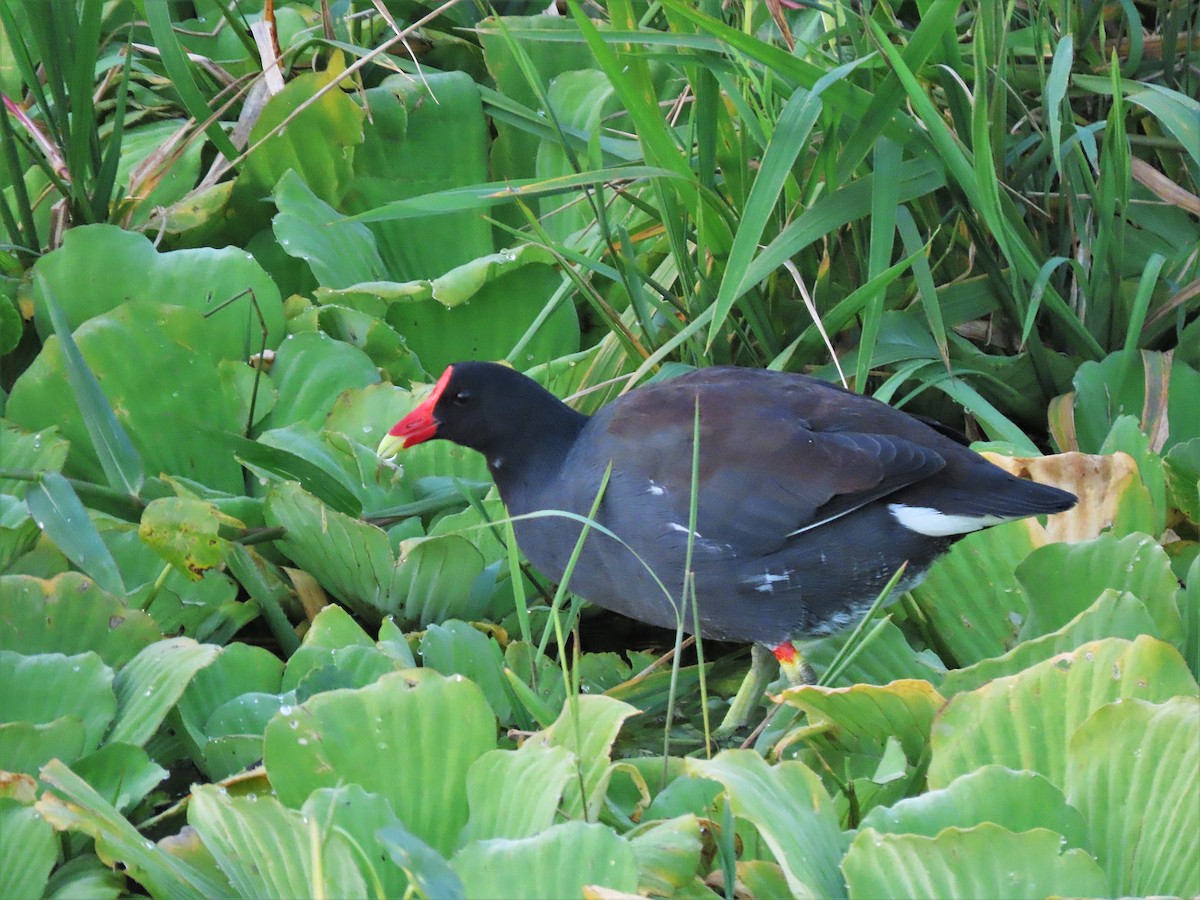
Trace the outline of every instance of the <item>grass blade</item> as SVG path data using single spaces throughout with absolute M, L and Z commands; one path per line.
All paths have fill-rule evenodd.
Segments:
M 748 288 L 747 274 L 759 243 L 797 158 L 802 151 L 822 108 L 821 94 L 832 84 L 842 79 L 867 58 L 863 58 L 839 67 L 817 81 L 811 91 L 802 87 L 797 89 L 788 100 L 777 122 L 743 211 L 716 300 L 716 306 L 707 339 L 706 352 L 710 351 L 734 303 Z
M 1139 282 L 1128 323 L 1124 346 L 1126 352 L 1136 349 L 1145 323 L 1154 288 L 1166 260 L 1160 253 L 1152 253 L 1146 264 Z
M 587 187 L 599 182 L 671 178 L 690 180 L 690 176 L 684 176 L 664 168 L 648 166 L 622 166 L 548 178 L 515 179 L 428 193 L 402 200 L 389 202 L 370 210 L 340 219 L 338 223 L 368 223 L 392 221 L 458 211 L 487 208 L 525 198 L 547 197 Z
M 1068 87 L 1074 57 L 1072 36 L 1066 35 L 1060 41 L 1055 51 L 1045 90 L 1045 107 L 1047 111 L 1047 123 L 1052 149 L 1052 163 L 1060 178 L 1063 177 L 1061 157 L 1061 120 L 1062 106 Z
M 58 473 L 48 472 L 30 487 L 26 495 L 26 503 L 36 523 L 70 561 L 108 592 L 118 596 L 126 595 L 126 588 L 116 563 L 84 507 L 68 481 Z
M 889 265 L 895 241 L 897 215 L 899 208 L 899 180 L 901 156 L 901 146 L 885 137 L 880 137 L 876 144 L 873 172 L 868 273 L 869 279 L 873 279 Z M 885 291 L 878 291 L 870 298 L 863 312 L 859 355 L 855 374 L 854 389 L 865 392 L 884 310 Z
M 89 368 L 73 337 L 65 316 L 44 276 L 35 272 L 35 283 L 46 304 L 55 333 L 58 337 L 68 378 L 82 417 L 110 487 L 136 497 L 144 481 L 144 466 L 126 431 L 117 420 L 95 376 Z
M 909 119 L 903 103 L 906 89 L 893 72 L 874 93 L 870 104 L 842 149 L 838 163 L 839 181 L 847 179 L 859 166 L 889 126 L 898 120 Z M 913 71 L 920 70 L 939 46 L 953 50 L 956 46 L 955 20 L 961 4 L 948 0 L 937 0 L 924 5 L 919 21 L 902 53 L 904 60 Z
M 745 284 L 756 284 L 801 251 L 847 223 L 870 215 L 874 176 L 870 175 L 850 183 L 814 203 L 779 233 L 751 264 L 744 279 Z M 945 175 L 930 159 L 914 159 L 901 164 L 897 203 L 904 203 L 935 191 L 945 185 Z
M 907 207 L 899 207 L 898 212 L 898 229 L 906 251 L 910 254 L 913 261 L 913 272 L 921 302 L 926 314 L 926 318 L 943 360 L 949 368 L 948 338 L 940 302 L 927 256 L 928 249 L 922 240 L 913 217 Z
M 154 45 L 159 49 L 166 72 L 190 116 L 199 124 L 205 125 L 205 133 L 218 151 L 230 161 L 236 160 L 239 154 L 219 122 L 213 118 L 212 111 L 196 83 L 186 55 L 175 36 L 171 15 L 172 4 L 157 2 L 144 3 L 145 16 L 154 40 Z

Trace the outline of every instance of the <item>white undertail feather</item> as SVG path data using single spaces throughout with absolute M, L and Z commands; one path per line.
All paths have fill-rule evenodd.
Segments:
M 912 506 L 896 503 L 888 504 L 889 511 L 898 523 L 913 532 L 932 537 L 943 537 L 969 533 L 1019 518 L 990 515 L 970 516 L 945 513 L 933 508 Z

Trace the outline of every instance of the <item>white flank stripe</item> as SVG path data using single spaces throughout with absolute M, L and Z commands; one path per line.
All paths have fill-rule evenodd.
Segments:
M 1010 518 L 991 515 L 979 516 L 967 516 L 944 513 L 934 508 L 909 506 L 903 504 L 893 503 L 888 506 L 889 511 L 899 524 L 911 531 L 931 537 L 941 537 L 968 533 L 1011 520 Z

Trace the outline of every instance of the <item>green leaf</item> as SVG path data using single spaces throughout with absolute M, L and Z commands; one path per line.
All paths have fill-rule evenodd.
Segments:
M 271 368 L 271 380 L 277 392 L 276 403 L 263 423 L 263 429 L 276 428 L 296 422 L 304 422 L 315 429 L 320 428 L 339 396 L 347 390 L 377 383 L 380 379 L 376 367 L 362 351 L 348 344 L 335 341 L 323 334 L 312 333 L 295 335 L 281 345 Z
M 336 203 L 344 193 L 350 181 L 355 146 L 362 142 L 364 113 L 335 83 L 341 76 L 333 65 L 325 71 L 304 73 L 290 80 L 280 92 L 271 97 L 263 108 L 250 133 L 249 154 L 235 187 L 235 197 L 244 191 L 248 203 L 254 203 L 272 191 L 281 177 L 294 171 L 316 196 L 327 202 Z
M 807 685 L 788 689 L 782 695 L 784 702 L 804 710 L 811 725 L 828 727 L 832 734 L 831 740 L 848 752 L 882 753 L 888 735 L 899 739 L 907 759 L 915 762 L 923 756 L 933 718 L 946 702 L 932 685 L 925 681 L 905 680 L 882 686 L 862 684 L 844 688 L 835 688 Z
M 10 898 L 42 897 L 58 855 L 58 843 L 51 825 L 37 813 L 35 809 L 8 798 L 0 798 L 0 833 L 8 850 L 0 856 L 0 894 Z
M 55 869 L 49 881 L 45 895 L 46 900 L 72 900 L 77 897 L 87 897 L 93 900 L 118 900 L 128 892 L 128 884 L 124 875 L 108 868 L 93 852 L 72 858 Z
M 128 608 L 122 598 L 114 597 L 79 573 L 67 572 L 47 581 L 24 575 L 0 576 L 0 593 L 6 600 L 0 607 L 0 650 L 12 650 L 28 654 L 59 653 L 70 655 L 91 651 L 96 653 L 111 667 L 118 668 L 162 635 L 155 622 L 142 611 Z
M 527 741 L 517 750 L 492 750 L 479 757 L 468 771 L 466 787 L 470 811 L 470 817 L 459 839 L 460 846 L 481 840 L 527 838 L 542 832 L 554 823 L 563 792 L 576 770 L 574 753 L 562 747 L 545 745 L 535 741 Z
M 1132 93 L 1125 98 L 1128 102 L 1140 106 L 1156 117 L 1168 132 L 1172 134 L 1191 157 L 1194 165 L 1200 166 L 1200 104 L 1193 98 L 1159 84 L 1146 83 L 1143 90 Z
M 1028 597 L 1029 615 L 1021 630 L 1022 641 L 1060 629 L 1081 612 L 1089 608 L 1106 589 L 1129 592 L 1143 602 L 1163 639 L 1175 644 L 1182 640 L 1183 626 L 1174 603 L 1177 582 L 1165 552 L 1154 539 L 1144 534 L 1132 534 L 1119 539 L 1108 533 L 1089 541 L 1050 544 L 1037 550 L 1017 566 L 1016 575 Z
M 787 761 L 771 766 L 757 753 L 747 750 L 726 750 L 711 760 L 686 759 L 686 768 L 689 774 L 711 779 L 724 785 L 733 813 L 753 824 L 784 871 L 790 890 L 797 896 L 846 897 L 846 888 L 838 867 L 849 841 L 841 830 L 833 804 L 818 775 L 799 761 Z
M 384 321 L 365 312 L 332 304 L 325 304 L 317 309 L 317 329 L 335 339 L 357 347 L 367 355 L 389 381 L 396 385 L 407 386 L 427 378 L 421 362 L 409 347 L 406 340 Z M 358 438 L 365 443 L 377 444 L 365 437 Z
M 349 647 L 372 648 L 374 644 L 369 636 L 342 607 L 333 604 L 323 607 L 312 621 L 301 646 L 288 660 L 282 682 L 282 690 L 291 691 L 308 673 L 332 661 L 337 650 Z
M 10 494 L 0 494 L 0 571 L 5 571 L 11 568 L 15 562 L 33 549 L 38 543 L 41 533 L 25 502 Z
M 437 277 L 401 283 L 383 282 L 360 284 L 342 290 L 318 289 L 316 298 L 323 303 L 336 303 L 358 308 L 366 301 L 384 301 L 384 320 L 405 339 L 428 373 L 440 372 L 445 366 L 463 359 L 505 359 L 534 323 L 540 323 L 535 336 L 525 347 L 525 360 L 514 360 L 520 369 L 576 350 L 579 346 L 579 318 L 572 303 L 560 303 L 541 318 L 562 284 L 562 276 L 554 267 L 558 260 L 545 248 L 531 244 L 475 258 Z
M 903 633 L 889 617 L 872 639 L 868 651 L 858 654 L 831 687 L 846 687 L 857 684 L 869 684 L 884 685 L 900 679 L 916 679 L 938 684 L 945 675 L 945 668 L 933 653 L 927 651 L 919 653 L 908 642 Z M 841 633 L 803 644 L 803 656 L 817 673 L 824 673 L 849 638 L 850 632 Z
M 1098 452 L 1116 420 L 1123 415 L 1135 416 L 1146 433 L 1166 435 L 1161 449 L 1168 451 L 1176 444 L 1200 437 L 1200 374 L 1183 360 L 1159 353 L 1129 350 L 1111 353 L 1101 361 L 1082 363 L 1074 376 L 1074 423 L 1080 449 L 1086 452 Z M 1162 390 L 1153 388 L 1154 381 L 1161 382 L 1166 377 L 1165 399 Z
M 284 316 L 278 287 L 248 252 L 234 247 L 185 249 L 159 253 L 146 235 L 109 225 L 90 225 L 66 230 L 61 248 L 42 257 L 35 266 L 34 314 L 38 332 L 44 338 L 63 329 L 52 326 L 49 301 L 52 295 L 65 313 L 66 326 L 75 331 L 90 318 L 107 313 L 132 300 L 179 306 L 207 315 L 203 351 L 206 356 L 244 361 L 261 347 L 265 323 L 267 347 L 276 347 L 285 335 Z M 151 348 L 133 344 L 120 348 L 145 362 Z M 217 310 L 222 303 L 248 291 L 253 293 L 254 303 L 248 295 Z M 156 386 L 172 384 L 176 379 L 164 378 Z
M 1187 519 L 1194 523 L 1200 523 L 1200 438 L 1195 438 L 1189 441 L 1176 444 L 1163 460 L 1169 495 L 1172 506 L 1182 512 Z
M 343 833 L 329 825 L 328 820 L 318 820 L 285 807 L 273 797 L 230 797 L 223 788 L 213 785 L 194 786 L 188 808 L 188 822 L 197 831 L 231 884 L 244 897 L 300 897 L 324 895 L 351 898 L 366 898 L 371 895 L 359 869 L 355 853 Z
M 958 665 L 966 665 L 1003 654 L 1014 644 L 1027 607 L 1023 589 L 1014 574 L 1015 566 L 1038 546 L 1027 522 L 1014 522 L 969 535 L 955 544 L 947 554 L 936 562 L 923 582 L 912 590 L 912 596 Z
M 218 657 L 220 647 L 201 644 L 187 637 L 159 641 L 145 648 L 118 673 L 114 685 L 117 696 L 117 715 L 107 740 L 142 746 L 152 737 L 169 712 L 173 709 L 194 675 Z
M 513 713 L 507 681 L 504 674 L 504 661 L 499 644 L 466 622 L 451 620 L 440 625 L 432 624 L 427 628 L 418 646 L 423 665 L 445 675 L 460 674 L 468 678 L 480 687 L 493 710 L 502 723 L 511 722 Z
M 1184 579 L 1185 585 L 1177 594 L 1177 604 L 1184 619 L 1186 635 L 1183 645 L 1183 652 L 1195 676 L 1200 677 L 1200 555 L 1197 555 L 1192 561 Z
M 148 472 L 179 475 L 230 494 L 243 493 L 242 471 L 234 459 L 205 434 L 211 429 L 241 432 L 248 415 L 248 390 L 241 389 L 254 381 L 254 371 L 248 366 L 220 369 L 220 328 L 195 310 L 163 305 L 157 301 L 132 301 L 93 317 L 77 328 L 73 337 L 92 371 L 103 384 L 105 395 L 121 425 L 127 430 Z M 62 343 L 52 337 L 17 381 L 9 398 L 7 416 L 30 430 L 55 425 L 72 444 L 66 470 L 72 476 L 103 483 L 105 474 L 69 390 Z M 170 295 L 174 289 L 170 283 L 163 286 L 163 295 Z M 206 280 L 206 272 L 192 277 Z
M 423 625 L 454 618 L 474 618 L 484 615 L 488 598 L 473 596 L 473 588 L 476 580 L 485 567 L 485 561 L 473 544 L 465 538 L 453 535 L 441 535 L 402 541 L 399 548 L 399 557 L 388 593 L 390 600 L 388 611 L 403 616 L 405 621 Z
M 861 830 L 847 853 L 843 866 L 851 898 L 965 897 L 1024 898 L 1035 900 L 1051 896 L 1097 897 L 1105 895 L 1104 877 L 1098 865 L 1084 849 L 1062 850 L 1062 836 L 1041 827 L 1017 834 L 989 821 L 969 829 L 949 828 L 934 837 L 906 834 L 880 834 L 872 829 Z
M 416 671 L 386 675 L 366 688 L 319 693 L 298 707 L 284 707 L 266 729 L 264 751 L 266 770 L 281 801 L 297 807 L 314 789 L 352 782 L 387 799 L 407 829 L 441 853 L 448 854 L 467 819 L 466 774 L 472 763 L 495 745 L 495 720 L 478 687 L 461 678 L 448 679 L 431 672 Z
M 946 828 L 968 829 L 984 823 L 992 823 L 1013 832 L 1023 832 L 1038 828 L 1046 828 L 1063 836 L 1068 846 L 1090 849 L 1087 824 L 1078 811 L 1067 803 L 1061 790 L 1037 773 L 988 765 L 958 777 L 944 789 L 929 791 L 919 796 L 901 800 L 891 807 L 875 807 L 861 821 L 860 830 L 871 829 L 881 833 L 922 835 L 933 839 Z
M 104 589 L 114 594 L 125 595 L 126 588 L 116 563 L 70 483 L 58 473 L 48 472 L 29 488 L 26 494 L 26 501 L 31 515 L 38 526 L 78 568 L 90 576 Z
M 639 828 L 629 839 L 638 861 L 639 875 L 638 893 L 644 896 L 671 896 L 680 889 L 693 882 L 700 867 L 703 847 L 700 820 L 694 815 L 688 814 L 664 821 L 651 823 L 644 828 Z
M 481 86 L 463 71 L 432 72 L 427 70 L 419 80 L 399 73 L 356 95 L 371 115 L 364 125 L 364 141 L 355 151 L 353 178 L 342 205 L 349 214 L 371 211 L 414 196 L 472 187 L 489 180 L 489 150 L 493 150 L 488 132 L 493 124 L 503 132 L 504 126 L 487 119 L 481 105 Z M 441 274 L 495 249 L 490 224 L 474 211 L 464 211 L 370 224 L 388 280 L 401 281 Z
M 287 534 L 279 543 L 280 549 L 340 600 L 362 615 L 402 612 L 392 604 L 390 589 L 395 561 L 387 536 L 381 529 L 327 508 L 297 484 L 289 482 L 271 486 L 266 497 L 265 516 L 268 525 L 285 527 Z
M 277 695 L 281 689 L 282 663 L 274 654 L 264 648 L 240 643 L 226 645 L 211 664 L 198 671 L 187 685 L 176 707 L 181 739 L 195 763 L 203 768 L 207 765 L 206 748 L 212 737 L 210 721 L 216 712 L 242 697 L 258 698 Z M 263 727 L 256 730 L 260 758 Z M 282 701 L 276 700 L 270 713 L 277 710 Z M 214 772 L 204 769 L 212 778 L 216 779 Z M 224 729 L 222 737 L 231 733 Z
M 66 459 L 69 444 L 52 428 L 31 434 L 6 420 L 0 418 L 0 467 L 7 469 L 22 469 L 35 472 L 60 472 Z M 23 498 L 30 482 L 21 480 L 0 478 L 0 493 Z
M 153 790 L 168 777 L 168 772 L 152 761 L 144 749 L 125 743 L 108 742 L 101 748 L 71 763 L 73 771 L 90 784 L 107 801 L 120 811 L 125 812 L 137 805 Z
M 1072 650 L 1086 643 L 1110 637 L 1132 640 L 1143 634 L 1161 637 L 1144 604 L 1131 594 L 1108 589 L 1103 592 L 1094 603 L 1056 631 L 1018 643 L 1011 651 L 999 657 L 983 660 L 969 667 L 948 671 L 941 690 L 947 695 L 973 690 L 996 678 L 1014 675 L 1041 661 Z
M 1090 845 L 1108 875 L 1106 896 L 1200 895 L 1200 856 L 1197 852 L 1197 837 L 1200 833 L 1200 700 L 1194 695 L 1175 697 L 1157 705 L 1139 700 L 1123 700 L 1101 707 L 1076 730 L 1071 738 L 1066 771 L 1066 796 L 1088 822 Z
M 601 695 L 578 695 L 567 698 L 556 721 L 548 728 L 527 739 L 538 744 L 561 747 L 574 754 L 578 777 L 569 785 L 562 804 L 564 813 L 573 818 L 596 819 L 603 804 L 612 770 L 610 758 L 611 749 L 625 720 L 640 712 L 632 705 Z
M 1044 92 L 1047 117 L 1047 128 L 1051 142 L 1052 154 L 1051 158 L 1052 164 L 1061 178 L 1063 174 L 1061 155 L 1061 119 L 1063 111 L 1063 101 L 1066 95 L 1072 66 L 1074 52 L 1073 37 L 1067 33 L 1060 38 L 1054 52 L 1051 68 L 1046 80 Z
M 131 176 L 140 180 L 138 196 L 124 198 L 133 207 L 129 212 L 129 224 L 133 227 L 144 227 L 159 211 L 183 201 L 200 180 L 201 157 L 205 148 L 204 141 L 191 140 L 168 165 L 146 176 L 145 165 L 154 165 L 157 150 L 191 131 L 192 125 L 184 118 L 171 118 L 139 125 L 125 130 L 121 140 L 121 153 L 115 175 L 117 185 L 129 185 Z
M 287 170 L 275 186 L 274 199 L 279 211 L 273 219 L 273 228 L 280 245 L 289 255 L 307 262 L 321 287 L 344 288 L 362 282 L 383 280 L 386 272 L 376 248 L 376 240 L 366 225 L 344 221 L 340 213 L 314 193 L 295 171 Z
M 28 722 L 36 724 L 48 724 L 64 716 L 73 716 L 83 723 L 85 731 L 83 750 L 88 753 L 98 747 L 115 714 L 117 703 L 113 690 L 113 671 L 95 654 L 91 652 L 69 657 L 58 654 L 43 654 L 28 656 L 9 651 L 0 651 L 0 683 L 4 684 L 5 698 L 0 714 L 0 722 Z
M 470 843 L 452 858 L 451 867 L 458 874 L 469 897 L 544 898 L 548 900 L 583 896 L 585 887 L 597 886 L 630 893 L 638 889 L 637 860 L 631 845 L 606 826 L 582 822 L 569 822 L 552 826 L 537 835 L 517 840 L 500 839 Z
M 283 429 L 265 432 L 256 442 L 234 434 L 224 433 L 214 436 L 235 453 L 240 461 L 260 476 L 265 473 L 289 481 L 294 481 L 304 485 L 313 495 L 339 512 L 356 517 L 362 513 L 362 507 L 351 486 L 344 484 L 338 475 L 330 473 L 327 468 L 286 448 L 273 445 Z M 297 424 L 288 429 L 301 429 L 307 426 Z
M 84 723 L 76 715 L 66 715 L 58 718 L 51 722 L 38 724 L 23 721 L 0 723 L 0 769 L 7 771 L 36 776 L 40 767 L 52 760 L 74 761 L 87 751 Z
M 933 724 L 931 743 L 932 753 L 927 782 L 932 789 L 945 787 L 957 777 L 988 763 L 1039 772 L 1060 788 L 1065 782 L 1068 742 L 1077 727 L 1100 706 L 1117 699 L 1134 698 L 1157 702 L 1199 690 L 1180 654 L 1167 643 L 1145 636 L 1132 641 L 1112 638 L 1086 644 L 1069 653 L 1062 654 L 1009 677 L 997 679 L 972 692 L 953 696 Z
M 207 739 L 203 745 L 198 766 L 213 781 L 224 780 L 258 764 L 263 755 L 263 735 L 270 720 L 283 706 L 289 697 L 285 695 L 262 693 L 245 693 L 217 708 L 205 725 Z
M 168 562 L 194 579 L 199 579 L 204 571 L 224 564 L 230 550 L 229 542 L 218 535 L 221 525 L 228 522 L 228 517 L 223 516 L 211 502 L 179 497 L 154 499 L 144 510 L 139 528 L 139 537 Z
M 409 880 L 429 897 L 450 900 L 460 900 L 466 896 L 461 881 L 444 858 L 398 823 L 379 830 L 376 834 L 379 843 L 395 865 L 403 869 Z
M 429 897 L 439 897 L 447 895 L 430 889 L 435 879 L 429 877 L 434 872 L 453 876 L 445 860 L 429 847 L 406 831 L 387 801 L 377 794 L 368 793 L 356 785 L 346 785 L 332 789 L 324 788 L 313 792 L 302 807 L 302 816 L 341 831 L 353 846 L 363 878 L 369 885 L 377 881 L 383 889 L 376 894 L 388 897 L 403 897 L 412 883 Z M 384 832 L 395 835 L 404 834 L 410 853 L 407 865 L 401 865 L 396 858 L 395 845 L 390 846 L 378 836 Z M 380 848 L 393 858 L 390 863 Z
M 111 865 L 121 861 L 128 876 L 146 888 L 152 896 L 167 896 L 181 900 L 197 900 L 226 895 L 227 888 L 186 862 L 161 851 L 148 841 L 103 797 L 61 762 L 54 760 L 42 769 L 40 777 L 49 788 L 36 805 L 38 812 L 58 830 L 78 831 L 95 839 L 97 855 Z

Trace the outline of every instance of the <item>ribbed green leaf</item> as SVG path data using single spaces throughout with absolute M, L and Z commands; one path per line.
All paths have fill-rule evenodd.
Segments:
M 959 776 L 989 763 L 1038 772 L 1062 788 L 1068 766 L 1068 743 L 1076 728 L 1101 706 L 1118 699 L 1136 698 L 1154 702 L 1197 692 L 1196 682 L 1176 649 L 1151 637 L 1140 637 L 1132 642 L 1114 638 L 1093 642 L 1033 666 L 1016 675 L 998 679 L 974 691 L 954 696 L 933 723 L 928 781 L 931 788 L 943 788 Z
M 161 629 L 144 611 L 129 608 L 123 600 L 108 593 L 80 573 L 67 571 L 50 580 L 44 580 L 25 575 L 0 576 L 0 592 L 5 602 L 0 605 L 0 650 L 12 650 L 26 654 L 59 653 L 70 655 L 91 651 L 96 653 L 113 669 L 119 668 L 146 646 L 161 637 Z
M 104 859 L 121 861 L 128 877 L 144 886 L 152 896 L 196 900 L 226 895 L 227 887 L 197 867 L 159 849 L 149 841 L 94 789 L 66 766 L 56 760 L 43 767 L 40 777 L 50 788 L 37 803 L 38 812 L 58 829 L 81 832 L 95 839 L 98 854 Z
M 387 799 L 407 829 L 441 853 L 450 853 L 467 818 L 466 774 L 472 763 L 495 745 L 495 719 L 478 687 L 462 678 L 449 679 L 427 670 L 389 674 L 361 689 L 332 691 L 315 695 L 298 707 L 284 707 L 266 728 L 264 750 L 265 765 L 278 797 L 290 806 L 300 805 L 314 789 L 352 782 Z
M 1098 709 L 1072 736 L 1067 762 L 1066 796 L 1088 822 L 1092 848 L 1108 874 L 1108 896 L 1200 895 L 1200 700 L 1195 696 L 1179 696 L 1157 705 L 1137 700 L 1118 701 Z
M 31 807 L 23 806 L 10 798 L 0 798 L 0 832 L 8 849 L 0 857 L 0 894 L 10 898 L 42 897 L 52 869 L 57 859 L 59 848 L 52 826 Z
M 317 896 L 363 898 L 371 896 L 357 864 L 359 860 L 345 835 L 331 827 L 327 819 L 320 821 L 284 807 L 275 797 L 231 797 L 217 785 L 204 785 L 194 788 L 188 808 L 188 823 L 196 829 L 230 882 L 242 897 L 300 897 Z
M 785 872 L 790 889 L 798 896 L 837 898 L 846 896 L 846 888 L 838 868 L 849 839 L 842 831 L 831 800 L 816 773 L 800 762 L 787 761 L 771 766 L 758 753 L 747 750 L 726 750 L 711 760 L 686 759 L 688 773 L 720 782 L 726 790 L 733 813 L 753 824 Z
M 582 896 L 586 886 L 594 885 L 629 894 L 638 887 L 637 864 L 632 846 L 607 826 L 580 822 L 569 822 L 553 826 L 534 836 L 517 840 L 478 841 L 467 846 L 452 859 L 451 865 L 461 879 L 468 897 L 509 897 L 518 900 L 541 898 L 548 900 Z
M 519 750 L 494 750 L 482 755 L 471 767 L 467 776 L 467 793 L 471 815 L 459 839 L 460 846 L 479 840 L 517 839 L 535 836 L 553 824 L 564 790 L 576 771 L 574 753 L 563 747 L 546 745 L 536 741 L 527 741 Z
M 843 863 L 851 899 L 878 900 L 919 897 L 980 898 L 1041 900 L 1047 896 L 1095 897 L 1104 895 L 1104 877 L 1098 865 L 1084 849 L 1062 850 L 1062 836 L 1047 829 L 1039 828 L 1017 834 L 988 821 L 971 829 L 949 828 L 934 837 L 908 834 L 881 835 L 872 829 L 860 830 Z
M 944 788 L 902 800 L 890 807 L 875 807 L 861 822 L 860 829 L 870 828 L 882 833 L 923 835 L 932 839 L 948 827 L 967 829 L 988 822 L 1018 833 L 1037 828 L 1046 828 L 1062 835 L 1070 847 L 1089 849 L 1087 825 L 1080 812 L 1068 804 L 1061 790 L 1039 774 L 989 765 L 961 776 Z
M 211 645 L 200 644 L 189 638 L 174 638 L 157 642 L 147 647 L 120 670 L 114 684 L 117 695 L 117 715 L 107 739 L 142 746 L 151 738 L 167 715 L 175 706 L 193 676 L 217 657 L 221 648 Z

